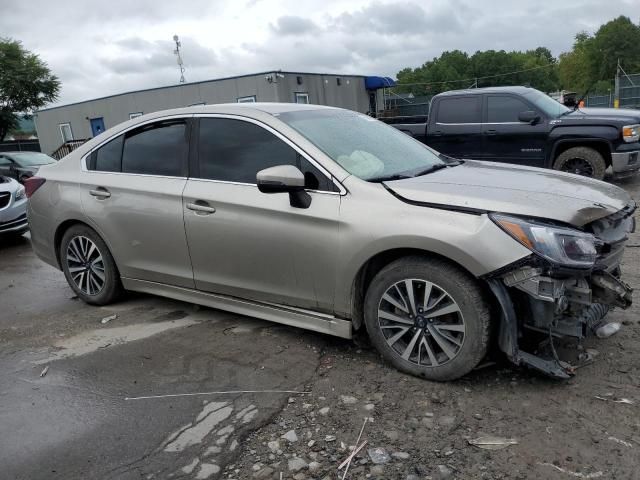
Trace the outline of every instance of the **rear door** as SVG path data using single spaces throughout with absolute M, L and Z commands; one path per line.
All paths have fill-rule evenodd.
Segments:
M 182 194 L 186 184 L 190 126 L 190 118 L 173 118 L 169 120 L 150 122 L 111 139 L 92 152 L 86 159 L 86 167 L 83 175 L 81 199 L 84 212 L 92 221 L 110 248 L 122 276 L 130 278 L 194 288 L 193 275 L 185 236 L 182 203 Z
M 196 287 L 201 290 L 254 300 L 296 306 L 330 313 L 333 309 L 338 241 L 338 219 L 341 193 L 331 176 L 286 138 L 270 127 L 250 119 L 229 118 L 222 116 L 205 116 L 200 118 L 197 145 L 197 161 L 184 193 L 184 218 Z M 268 167 L 285 164 L 294 165 L 304 173 L 308 192 L 312 198 L 309 209 L 292 207 L 287 193 L 267 194 L 259 192 L 256 183 L 256 172 Z
M 485 121 L 483 125 L 484 149 L 487 160 L 533 166 L 544 167 L 545 149 L 548 126 L 544 116 L 525 100 L 515 95 L 499 94 L 486 94 L 485 99 Z M 534 124 L 518 121 L 519 114 L 525 111 L 536 111 L 540 117 L 540 121 Z
M 432 121 L 430 117 L 427 135 L 427 144 L 439 152 L 458 158 L 483 158 L 482 125 L 482 99 L 481 95 L 463 95 L 461 96 L 443 96 L 438 99 L 434 109 L 430 112 L 430 116 L 436 116 Z

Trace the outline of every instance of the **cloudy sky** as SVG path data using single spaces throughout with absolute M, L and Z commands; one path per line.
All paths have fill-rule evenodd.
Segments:
M 177 83 L 179 74 L 173 51 L 172 36 L 177 33 L 181 38 L 187 81 L 281 69 L 298 71 L 386 75 L 393 76 L 403 67 L 416 67 L 445 50 L 524 49 L 546 46 L 556 55 L 571 48 L 575 33 L 582 30 L 593 31 L 601 24 L 623 13 L 637 22 L 640 16 L 640 0 L 492 0 L 488 1 L 462 0 L 179 0 L 111 0 L 100 2 L 81 0 L 0 0 L 0 36 L 21 40 L 26 48 L 39 54 L 62 81 L 61 104 L 127 91 Z

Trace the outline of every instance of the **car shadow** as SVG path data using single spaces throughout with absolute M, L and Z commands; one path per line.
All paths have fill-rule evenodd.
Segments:
M 20 235 L 0 235 L 0 252 L 7 251 L 11 251 L 11 250 L 19 247 L 23 247 L 30 244 L 30 238 L 28 233 Z

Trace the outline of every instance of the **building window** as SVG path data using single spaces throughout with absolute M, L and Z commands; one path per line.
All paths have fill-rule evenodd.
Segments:
M 309 94 L 307 93 L 296 92 L 295 95 L 295 103 L 302 104 L 309 104 Z
M 59 124 L 59 127 L 63 143 L 66 143 L 74 140 L 72 131 L 70 123 L 62 123 L 64 124 Z
M 130 120 L 141 116 L 143 115 L 143 112 L 134 112 L 129 114 L 129 118 Z
M 341 78 L 337 77 L 339 78 L 336 78 L 336 82 L 339 87 L 341 84 Z
M 256 102 L 256 96 L 254 95 L 250 96 L 241 97 L 237 98 L 237 103 L 252 103 Z
M 303 84 L 303 80 L 302 76 L 297 76 L 296 79 L 298 85 L 302 85 Z

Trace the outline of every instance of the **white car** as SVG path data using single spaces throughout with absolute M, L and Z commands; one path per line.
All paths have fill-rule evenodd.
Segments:
M 19 236 L 28 230 L 28 224 L 26 211 L 27 205 L 27 198 L 25 188 L 20 183 L 13 179 L 8 177 L 0 176 L 0 236 L 11 235 Z

